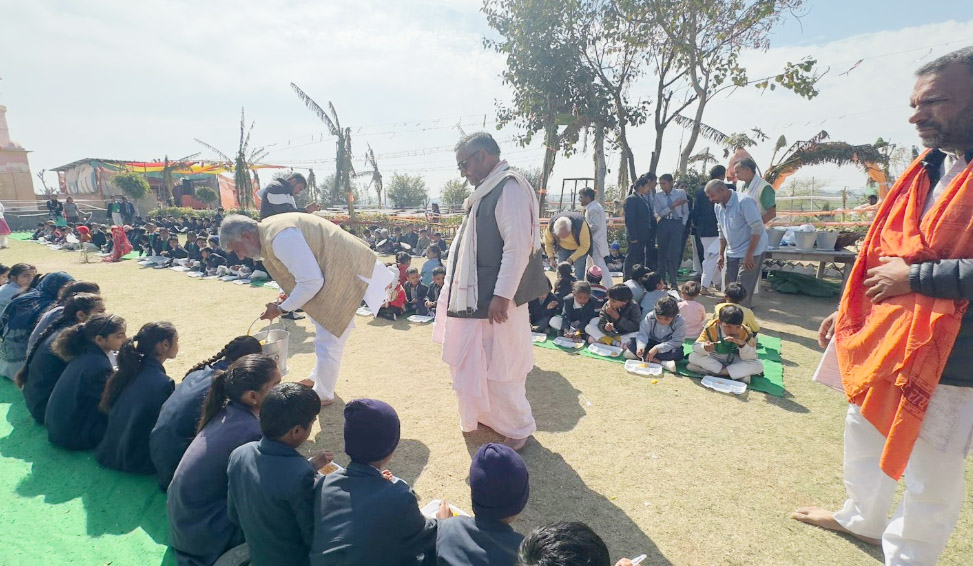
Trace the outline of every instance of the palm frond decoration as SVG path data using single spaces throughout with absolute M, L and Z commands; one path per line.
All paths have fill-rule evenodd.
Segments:
M 872 144 L 854 145 L 844 142 L 827 142 L 811 143 L 807 141 L 795 143 L 778 165 L 773 166 L 766 171 L 764 177 L 769 183 L 774 184 L 779 177 L 789 175 L 801 167 L 822 164 L 832 164 L 837 166 L 854 165 L 869 163 L 885 163 L 886 157 Z

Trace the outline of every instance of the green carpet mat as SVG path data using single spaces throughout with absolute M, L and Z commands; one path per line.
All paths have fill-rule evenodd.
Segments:
M 49 444 L 45 429 L 36 423 L 26 410 L 21 393 L 7 379 L 0 379 L 0 507 L 0 563 L 12 565 L 112 565 L 116 566 L 174 564 L 174 560 L 167 553 L 168 526 L 165 507 L 166 496 L 159 490 L 154 477 L 125 474 L 100 468 L 90 452 L 78 453 L 58 449 Z
M 752 377 L 749 389 L 762 392 L 779 397 L 783 397 L 786 391 L 783 381 L 783 367 L 780 353 L 782 345 L 780 339 L 775 337 L 759 335 L 757 353 L 764 366 L 764 374 Z M 615 358 L 600 356 L 589 351 L 585 348 L 580 350 L 559 347 L 550 340 L 533 345 L 544 349 L 557 350 L 585 357 L 623 365 L 626 360 L 622 357 Z M 700 379 L 704 376 L 691 372 L 686 367 L 688 363 L 684 360 L 676 363 L 679 375 Z M 683 346 L 686 357 L 692 352 L 693 341 L 685 341 Z
M 14 240 L 21 241 L 25 241 L 29 240 L 33 234 L 33 232 L 14 232 L 9 235 L 9 238 Z

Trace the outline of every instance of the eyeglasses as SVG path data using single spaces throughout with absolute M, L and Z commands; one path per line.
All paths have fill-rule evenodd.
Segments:
M 479 152 L 479 150 L 469 156 L 467 159 L 460 162 L 456 165 L 460 173 L 465 173 L 468 162 L 474 158 Z

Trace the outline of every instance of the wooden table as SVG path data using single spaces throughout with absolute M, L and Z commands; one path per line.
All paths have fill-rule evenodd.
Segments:
M 851 268 L 857 259 L 857 254 L 846 249 L 828 251 L 816 250 L 800 250 L 790 246 L 781 248 L 769 248 L 764 255 L 764 259 L 774 259 L 782 261 L 807 262 L 818 262 L 818 267 L 816 273 L 816 278 L 823 278 L 827 263 L 844 263 L 842 286 L 843 288 L 850 274 Z

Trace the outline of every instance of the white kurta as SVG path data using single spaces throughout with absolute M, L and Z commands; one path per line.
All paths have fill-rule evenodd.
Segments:
M 607 218 L 606 213 L 602 205 L 596 201 L 591 201 L 585 208 L 585 219 L 589 227 L 591 242 L 591 252 L 587 259 L 586 269 L 590 269 L 592 265 L 598 266 L 603 272 L 602 284 L 609 288 L 614 284 L 605 259 L 610 253 L 607 235 Z
M 443 344 L 442 358 L 450 367 L 453 379 L 453 388 L 457 395 L 462 431 L 471 433 L 481 423 L 510 438 L 519 439 L 529 437 L 537 429 L 526 396 L 526 377 L 533 367 L 533 353 L 527 304 L 517 307 L 511 304 L 506 323 L 492 325 L 489 320 L 447 317 L 452 257 L 446 266 L 447 279 L 438 304 L 433 337 L 435 342 Z M 498 227 L 504 243 L 500 269 L 495 291 L 496 296 L 513 299 L 527 265 L 532 248 L 529 196 L 516 186 L 516 181 L 507 180 L 502 194 L 495 209 Z

